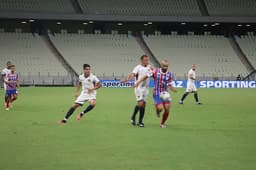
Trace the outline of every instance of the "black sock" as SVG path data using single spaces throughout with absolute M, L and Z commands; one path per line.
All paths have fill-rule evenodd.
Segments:
M 90 105 L 82 112 L 84 114 L 88 112 L 94 108 L 96 106 Z
M 134 120 L 135 120 L 135 118 L 139 110 L 139 107 L 136 105 L 134 109 L 133 115 L 132 115 L 131 119 Z
M 143 120 L 145 112 L 145 107 L 140 107 L 140 112 L 139 119 L 139 123 L 143 123 Z
M 199 102 L 198 95 L 197 93 L 194 93 L 194 97 L 196 102 Z
M 184 93 L 181 99 L 182 103 L 188 95 L 190 93 Z
M 65 121 L 66 120 L 72 115 L 75 110 L 72 106 L 67 113 L 65 117 Z

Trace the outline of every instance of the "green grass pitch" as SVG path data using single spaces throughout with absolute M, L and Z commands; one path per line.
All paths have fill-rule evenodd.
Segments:
M 3 103 L 0 107 L 0 170 L 102 170 L 229 170 L 256 170 L 256 89 L 199 89 L 199 96 L 204 104 L 200 106 L 194 104 L 193 95 L 189 95 L 183 106 L 177 104 L 184 90 L 180 88 L 177 94 L 172 94 L 173 102 L 170 116 L 168 120 L 166 129 L 159 129 L 160 119 L 156 117 L 151 94 L 146 110 L 145 121 L 145 128 L 132 127 L 130 123 L 130 116 L 135 104 L 133 89 L 99 89 L 96 108 L 78 122 L 76 116 L 86 105 L 75 113 L 67 124 L 62 126 L 58 125 L 57 121 L 64 117 L 67 110 L 73 102 L 73 93 L 76 88 L 64 87 L 41 88 L 37 87 L 28 87 L 19 89 L 20 94 L 19 99 L 8 113 L 4 110 Z

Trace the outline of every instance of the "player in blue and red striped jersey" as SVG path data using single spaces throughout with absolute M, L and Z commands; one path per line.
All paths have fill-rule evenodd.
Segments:
M 171 91 L 176 92 L 177 92 L 176 87 L 175 89 L 172 85 L 172 74 L 169 70 L 168 72 L 168 67 L 169 65 L 168 60 L 162 60 L 161 63 L 161 68 L 156 68 L 147 76 L 145 76 L 136 82 L 134 86 L 136 87 L 140 82 L 150 77 L 153 77 L 154 81 L 154 84 L 153 97 L 155 105 L 157 116 L 160 117 L 160 113 L 164 110 L 164 114 L 163 114 L 160 126 L 162 128 L 166 128 L 165 123 L 168 118 L 170 110 L 171 102 L 170 100 L 166 101 L 164 101 L 160 98 L 160 94 L 165 91 L 169 91 L 168 90 L 169 87 Z
M 15 71 L 15 66 L 13 65 L 10 66 L 10 71 L 6 76 L 4 81 L 6 84 L 6 95 L 7 99 L 6 104 L 6 110 L 8 111 L 10 106 L 10 102 L 11 103 L 15 100 L 17 99 L 17 88 L 19 85 L 19 79 L 18 75 Z

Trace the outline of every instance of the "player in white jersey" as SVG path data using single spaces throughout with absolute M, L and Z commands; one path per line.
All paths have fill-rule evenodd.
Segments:
M 66 123 L 68 119 L 78 107 L 83 105 L 84 103 L 88 101 L 89 102 L 89 106 L 82 112 L 77 116 L 77 120 L 80 120 L 84 114 L 90 111 L 95 107 L 96 103 L 96 90 L 100 88 L 101 86 L 101 84 L 98 78 L 94 75 L 90 73 L 90 69 L 91 69 L 90 65 L 86 64 L 84 64 L 83 67 L 83 75 L 82 73 L 79 77 L 79 80 L 75 94 L 76 99 L 73 105 L 68 111 L 63 119 L 58 122 L 61 124 Z M 78 95 L 78 94 L 80 90 L 82 86 L 82 90 L 79 96 Z
M 136 125 L 136 116 L 138 112 L 139 111 L 140 111 L 139 120 L 137 125 L 140 127 L 144 127 L 143 118 L 144 118 L 145 110 L 146 103 L 149 92 L 148 88 L 149 80 L 144 80 L 146 81 L 142 81 L 135 89 L 135 95 L 137 102 L 136 107 L 135 105 L 134 111 L 131 117 L 131 123 L 134 125 Z M 140 59 L 141 61 L 141 63 L 135 67 L 130 75 L 123 81 L 122 81 L 123 83 L 128 81 L 132 79 L 133 78 L 135 78 L 135 82 L 151 72 L 152 68 L 152 67 L 149 63 L 149 57 L 146 55 L 142 55 Z
M 196 85 L 195 86 L 196 75 L 195 70 L 196 72 L 196 64 L 193 64 L 191 69 L 189 70 L 188 75 L 187 86 L 186 91 L 183 95 L 180 101 L 179 100 L 179 104 L 183 104 L 183 103 L 185 99 L 189 94 L 190 93 L 194 93 L 194 97 L 197 104 L 202 104 L 199 102 L 198 95 Z
M 9 60 L 6 64 L 6 68 L 3 69 L 1 73 L 2 80 L 4 88 L 5 98 L 5 106 L 7 102 L 7 98 L 8 98 L 6 95 L 6 88 L 7 86 L 5 82 L 6 76 L 6 75 L 10 73 L 10 67 L 12 64 Z

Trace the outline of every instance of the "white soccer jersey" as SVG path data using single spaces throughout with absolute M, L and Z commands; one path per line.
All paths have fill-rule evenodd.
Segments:
M 4 68 L 1 73 L 1 75 L 6 76 L 9 72 L 10 74 L 10 70 L 6 68 Z M 5 80 L 5 77 L 4 78 Z
M 186 92 L 193 92 L 197 91 L 196 85 L 195 84 L 195 80 L 194 80 L 190 78 L 192 75 L 192 78 L 196 79 L 196 75 L 194 70 L 190 69 L 188 73 L 188 78 Z
M 82 84 L 82 90 L 81 94 L 84 93 L 88 93 L 88 89 L 94 88 L 95 84 L 100 82 L 99 80 L 95 75 L 91 74 L 89 75 L 91 76 L 85 77 L 84 74 L 83 74 L 79 76 L 79 82 L 83 83 Z M 96 90 L 92 93 L 95 95 L 96 95 Z
M 135 75 L 135 81 L 136 81 L 140 79 L 145 76 L 149 76 L 147 75 L 150 74 L 151 70 L 151 66 L 149 65 L 145 67 L 141 65 L 137 65 L 133 70 L 133 72 Z M 145 87 L 147 88 L 149 83 L 149 79 L 144 80 L 146 81 L 141 82 L 138 86 L 138 88 Z
M 10 73 L 10 70 L 6 68 L 4 68 L 1 73 L 1 75 L 2 75 L 4 80 L 6 79 L 6 75 Z M 6 90 L 6 84 L 4 81 L 3 85 L 4 85 L 4 90 Z
M 195 82 L 196 81 L 190 78 L 192 75 L 192 78 L 196 79 L 196 75 L 194 70 L 192 69 L 190 69 L 188 73 L 188 83 L 194 84 Z

